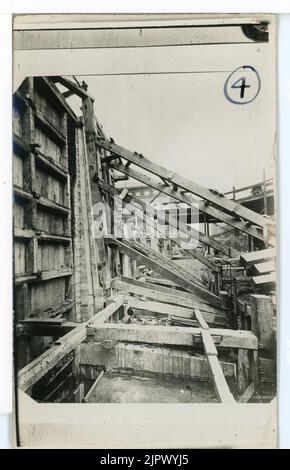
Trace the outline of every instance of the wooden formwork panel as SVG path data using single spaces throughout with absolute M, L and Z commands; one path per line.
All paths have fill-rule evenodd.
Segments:
M 66 229 L 65 217 L 62 215 L 49 212 L 45 210 L 38 206 L 37 211 L 36 224 L 35 228 L 40 231 L 43 231 L 55 235 L 65 235 Z
M 54 177 L 45 171 L 41 169 L 36 167 L 35 174 L 35 191 L 39 194 L 61 205 L 67 205 L 66 186 L 64 182 Z
M 46 309 L 54 305 L 60 304 L 64 302 L 66 298 L 66 280 L 63 278 L 54 279 L 42 282 L 31 284 L 31 313 L 35 315 L 41 313 Z

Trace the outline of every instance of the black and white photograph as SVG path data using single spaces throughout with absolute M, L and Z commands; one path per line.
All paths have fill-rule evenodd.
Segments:
M 39 426 L 41 408 L 58 417 L 67 410 L 68 424 L 75 410 L 96 419 L 112 404 L 117 413 L 130 405 L 130 416 L 143 405 L 153 406 L 156 420 L 166 405 L 174 406 L 174 413 L 198 413 L 200 421 L 212 410 L 223 410 L 229 416 L 249 414 L 248 440 L 257 432 L 257 442 L 266 447 L 276 447 L 277 357 L 276 236 L 276 49 L 276 23 L 274 15 L 211 15 L 68 15 L 15 15 L 13 37 L 13 290 L 15 397 L 16 406 L 15 423 L 16 446 L 33 447 L 71 445 L 77 431 L 56 431 L 54 444 L 52 424 Z M 232 438 L 229 447 L 256 445 L 254 441 Z M 201 432 L 200 439 L 211 445 L 213 437 Z M 108 446 L 118 442 L 106 437 Z M 166 446 L 166 437 L 157 444 Z

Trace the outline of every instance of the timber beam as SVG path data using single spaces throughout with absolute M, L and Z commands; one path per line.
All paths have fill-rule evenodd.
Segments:
M 129 168 L 122 164 L 111 164 L 112 168 L 117 171 L 128 176 L 169 196 L 179 201 L 189 205 L 198 214 L 200 211 L 209 215 L 220 221 L 254 237 L 264 242 L 264 239 L 262 231 L 249 223 L 233 216 L 225 212 L 220 209 L 203 202 L 196 199 L 192 199 L 181 191 L 175 191 L 155 181 L 156 180 L 149 176 L 141 173 L 135 169 Z
M 220 307 L 215 307 L 205 302 L 203 302 L 196 296 L 188 292 L 155 285 L 148 282 L 144 282 L 123 276 L 113 279 L 111 285 L 112 289 L 124 294 L 124 295 L 129 294 L 138 295 L 148 299 L 189 308 L 198 308 L 202 311 L 220 315 L 225 314 L 225 310 Z
M 225 195 L 220 195 L 189 180 L 165 168 L 160 166 L 141 155 L 130 151 L 112 142 L 97 138 L 97 144 L 114 154 L 138 166 L 143 169 L 152 173 L 166 181 L 201 198 L 210 203 L 211 203 L 230 214 L 236 217 L 240 217 L 249 222 L 262 228 L 266 225 L 268 219 L 252 211 L 229 199 Z
M 238 257 L 240 252 L 219 242 L 213 238 L 183 223 L 180 219 L 178 222 L 178 232 L 181 232 L 180 238 L 185 241 L 198 241 L 229 257 Z M 151 206 L 143 201 L 132 196 L 128 191 L 123 199 L 120 198 L 119 201 L 125 203 L 127 208 L 136 214 L 143 218 L 145 217 L 145 222 L 155 227 L 154 220 L 158 219 L 157 211 Z M 215 265 L 214 263 L 196 250 L 190 250 L 192 256 L 211 269 L 216 272 L 220 271 L 220 267 Z M 116 197 L 121 196 L 122 189 L 116 188 L 110 185 L 103 180 L 99 180 L 99 185 L 101 189 Z M 168 214 L 164 212 L 164 222 L 168 225 L 170 225 L 170 218 Z M 152 214 L 152 220 L 144 215 L 148 214 Z
M 56 365 L 63 357 L 75 349 L 80 343 L 86 339 L 88 325 L 105 321 L 119 309 L 123 302 L 123 296 L 117 296 L 113 298 L 113 302 L 104 309 L 96 314 L 94 317 L 86 322 L 80 324 L 64 336 L 58 339 L 51 348 L 43 353 L 18 372 L 17 377 L 17 384 L 19 388 L 25 391 L 31 387 Z
M 119 251 L 140 262 L 143 263 L 160 274 L 172 280 L 180 286 L 185 288 L 190 292 L 195 294 L 204 300 L 215 306 L 220 306 L 221 302 L 220 298 L 212 293 L 206 289 L 197 284 L 193 281 L 183 276 L 179 273 L 170 268 L 168 265 L 162 265 L 159 259 L 157 260 L 153 257 L 149 257 L 133 248 L 126 242 L 121 242 L 120 240 L 111 238 L 107 242 L 118 247 Z
M 122 324 L 105 323 L 92 326 L 90 325 L 87 329 L 88 336 L 95 341 L 109 341 L 126 342 L 141 343 L 189 347 L 198 346 L 202 345 L 202 328 L 167 326 L 154 326 L 130 324 Z M 258 346 L 257 337 L 251 331 L 223 329 L 216 328 L 208 330 L 213 339 L 214 344 L 219 348 L 232 348 L 253 350 L 257 350 Z
M 128 299 L 127 307 L 143 311 L 153 312 L 159 314 L 165 315 L 170 317 L 173 316 L 179 317 L 185 319 L 194 320 L 194 309 L 158 302 L 140 300 L 131 296 Z M 227 320 L 225 316 L 221 315 L 217 315 L 212 313 L 204 312 L 204 317 L 209 323 L 217 325 L 224 326 L 227 324 Z

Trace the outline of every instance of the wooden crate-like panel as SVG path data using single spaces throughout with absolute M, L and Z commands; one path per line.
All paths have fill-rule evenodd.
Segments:
M 12 125 L 13 133 L 21 138 L 23 137 L 23 119 L 21 110 L 14 106 L 13 107 L 13 113 L 12 120 L 13 118 Z
M 32 315 L 39 314 L 48 308 L 59 304 L 63 303 L 65 299 L 65 278 L 57 278 L 59 279 L 54 279 L 43 282 L 35 283 L 31 284 L 31 311 Z
M 36 224 L 36 229 L 42 231 L 49 233 L 53 235 L 64 235 L 65 225 L 64 216 L 45 211 L 38 207 L 37 211 Z
M 24 173 L 23 175 L 24 169 L 23 158 L 17 154 L 13 152 L 13 183 L 18 186 L 23 187 L 24 185 Z
M 22 274 L 26 272 L 26 258 L 27 254 L 26 251 L 27 247 L 27 243 L 25 241 L 15 240 L 14 243 L 14 264 L 15 274 Z
M 15 227 L 23 229 L 25 228 L 25 206 L 22 204 L 15 202 L 14 204 L 13 211 L 14 223 Z
M 51 138 L 41 129 L 39 127 L 35 126 L 35 143 L 39 144 L 41 146 L 40 150 L 44 155 L 49 157 L 53 159 L 53 161 L 57 164 L 61 164 L 62 162 L 62 155 L 61 146 L 58 144 Z
M 53 105 L 47 98 L 46 96 L 42 95 L 40 91 L 36 88 L 35 87 L 34 94 L 34 100 L 36 107 L 54 127 L 60 131 L 61 131 L 61 125 L 62 117 L 61 115 Z
M 37 193 L 61 205 L 65 205 L 65 190 L 64 183 L 53 177 L 49 174 L 40 169 L 36 168 L 35 175 L 35 189 Z
M 41 243 L 38 247 L 38 251 L 37 264 L 38 271 L 48 271 L 57 270 L 65 268 L 65 246 L 58 244 Z

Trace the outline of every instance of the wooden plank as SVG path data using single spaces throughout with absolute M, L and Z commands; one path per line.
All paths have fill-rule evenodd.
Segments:
M 198 241 L 228 256 L 238 256 L 239 252 L 217 241 L 213 238 L 195 229 L 189 225 L 185 224 L 180 220 L 178 222 L 179 233 L 181 231 L 180 238 L 185 241 Z M 133 196 L 127 192 L 122 200 L 126 205 L 127 208 L 133 211 L 143 219 L 145 214 L 152 214 L 152 219 L 148 216 L 145 221 L 156 228 L 156 222 L 154 225 L 154 220 L 158 219 L 158 213 L 153 207 L 145 203 L 144 201 Z M 122 190 L 114 187 L 99 179 L 99 184 L 102 189 L 115 196 L 121 195 Z M 204 264 L 208 265 L 211 269 L 215 270 L 218 268 L 212 262 L 202 255 L 196 250 L 191 250 L 192 255 L 198 259 Z M 164 222 L 170 226 L 170 216 L 165 212 L 164 215 Z
M 239 403 L 247 403 L 253 396 L 255 392 L 255 387 L 253 381 L 246 389 L 243 394 L 239 397 L 238 402 Z
M 193 309 L 181 307 L 175 305 L 171 305 L 166 303 L 154 302 L 140 300 L 133 297 L 129 297 L 128 302 L 128 306 L 141 310 L 157 313 L 165 315 L 176 316 L 186 319 L 194 319 Z M 204 312 L 204 316 L 209 323 L 225 326 L 227 322 L 226 317 L 221 315 L 211 314 L 213 313 Z
M 147 276 L 147 277 L 144 278 L 144 281 L 147 282 L 152 283 L 150 284 L 155 284 L 163 286 L 169 286 L 175 288 L 180 286 L 177 286 L 173 281 L 166 279 L 160 278 L 156 278 Z
M 262 263 L 273 260 L 275 258 L 276 254 L 276 250 L 273 248 L 268 248 L 268 249 L 249 252 L 243 253 L 241 253 L 240 260 L 241 264 L 246 267 L 248 267 L 255 264 Z
M 221 210 L 200 201 L 194 200 L 180 191 L 175 191 L 169 187 L 159 183 L 154 179 L 131 168 L 129 168 L 122 164 L 112 162 L 111 167 L 118 171 L 151 187 L 181 202 L 188 204 L 197 213 L 200 211 L 235 228 L 256 238 L 264 241 L 263 235 L 262 231 L 251 225 L 236 218 L 231 215 L 229 215 Z
M 254 270 L 256 274 L 260 275 L 264 274 L 268 274 L 272 272 L 276 271 L 275 261 L 268 261 L 266 262 L 265 262 L 257 264 L 254 265 Z
M 214 385 L 218 398 L 221 403 L 234 403 L 235 401 L 230 391 L 223 372 L 221 365 L 217 359 L 218 353 L 212 336 L 208 326 L 204 320 L 202 314 L 197 310 L 195 310 L 195 314 L 200 324 L 201 328 L 201 333 L 205 354 L 207 358 L 208 363 L 210 367 L 214 383 Z
M 26 336 L 39 336 L 59 338 L 64 336 L 75 328 L 79 326 L 79 323 L 72 322 L 68 322 L 64 321 L 63 323 L 57 324 L 53 324 L 41 322 L 37 323 L 38 322 L 28 322 L 23 324 L 23 334 Z
M 161 344 L 191 347 L 195 344 L 202 344 L 201 332 L 205 331 L 200 328 L 169 326 L 154 326 L 130 324 L 123 324 L 103 323 L 96 325 L 88 331 L 88 335 L 93 337 L 94 341 L 103 341 L 107 340 L 121 342 L 132 342 L 152 344 Z M 244 330 L 235 330 L 214 328 L 209 330 L 217 347 L 245 349 L 257 350 L 257 338 L 252 332 Z
M 201 331 L 202 339 L 205 352 L 207 357 L 210 356 L 216 356 L 218 355 L 217 350 L 211 335 L 208 329 L 203 329 L 202 327 Z
M 79 86 L 71 80 L 67 78 L 60 76 L 53 76 L 49 78 L 55 83 L 59 83 L 76 95 L 80 98 L 83 99 L 89 98 L 94 99 L 87 93 L 85 89 Z
M 73 330 L 73 332 L 67 334 L 63 339 L 62 344 L 53 346 L 31 362 L 17 373 L 17 384 L 19 388 L 25 391 L 29 388 L 41 378 L 50 370 L 67 354 L 74 350 L 78 344 L 80 344 L 86 337 L 86 328 L 82 325 Z
M 98 312 L 98 317 L 96 316 L 86 322 L 82 323 L 57 341 L 55 343 L 51 348 L 39 356 L 18 372 L 17 377 L 17 386 L 24 391 L 28 389 L 41 378 L 50 370 L 66 355 L 73 350 L 85 339 L 86 339 L 87 333 L 86 329 L 89 323 L 93 322 L 95 317 L 99 321 L 101 312 Z
M 94 393 L 97 386 L 102 378 L 104 374 L 104 370 L 102 370 L 99 374 L 97 378 L 84 398 L 84 402 L 89 402 L 90 399 Z
M 143 296 L 148 299 L 155 300 L 166 303 L 191 308 L 198 308 L 202 311 L 219 315 L 224 313 L 224 310 L 214 307 L 209 304 L 201 302 L 193 295 L 187 292 L 172 289 L 152 284 L 122 277 L 120 278 L 115 278 L 112 282 L 112 288 L 127 294 L 129 293 Z
M 268 219 L 246 208 L 224 196 L 217 195 L 208 189 L 201 186 L 161 166 L 138 154 L 131 152 L 124 148 L 109 141 L 97 138 L 97 143 L 101 146 L 115 155 L 117 155 L 138 166 L 145 170 L 150 172 L 187 191 L 209 202 L 235 216 L 239 217 L 263 228 Z
M 45 167 L 46 171 L 49 171 L 54 174 L 59 178 L 66 180 L 67 178 L 67 173 L 58 165 L 51 159 L 43 154 L 37 149 L 35 147 L 34 152 L 35 157 L 36 161 L 36 164 L 40 165 L 44 167 Z
M 71 276 L 73 272 L 71 271 L 73 270 L 61 270 L 51 271 L 40 273 L 42 272 L 35 274 L 22 274 L 15 276 L 15 285 L 19 285 L 25 282 L 38 282 L 42 280 L 47 280 L 54 279 Z
M 60 214 L 68 215 L 69 213 L 69 209 L 66 207 L 62 205 L 48 199 L 46 197 L 37 195 L 36 197 L 37 199 L 37 203 L 40 205 L 53 212 L 62 213 Z
M 120 251 L 125 254 L 155 270 L 159 273 L 172 280 L 182 287 L 186 288 L 190 292 L 194 293 L 199 296 L 203 299 L 215 306 L 220 306 L 221 303 L 220 298 L 210 292 L 205 288 L 203 288 L 191 281 L 185 278 L 181 275 L 174 272 L 175 271 L 166 266 L 162 266 L 156 259 L 149 257 L 130 247 L 128 243 L 121 242 L 115 238 L 113 241 Z
M 253 284 L 257 287 L 274 287 L 276 283 L 276 273 L 269 273 L 271 274 L 267 274 L 258 276 L 253 276 L 252 279 Z
M 122 295 L 120 296 L 115 296 L 112 303 L 109 304 L 109 305 L 99 312 L 93 317 L 93 321 L 89 323 L 89 327 L 92 327 L 97 324 L 102 323 L 108 320 L 123 304 L 123 297 Z
M 215 388 L 219 401 L 224 404 L 232 404 L 236 403 L 234 398 L 229 388 L 225 378 L 220 364 L 218 359 L 216 355 L 208 355 L 207 357 L 211 370 L 213 378 Z
M 200 311 L 197 309 L 195 309 L 194 312 L 195 316 L 199 323 L 200 327 L 206 330 L 210 329 L 209 328 L 209 327 Z

